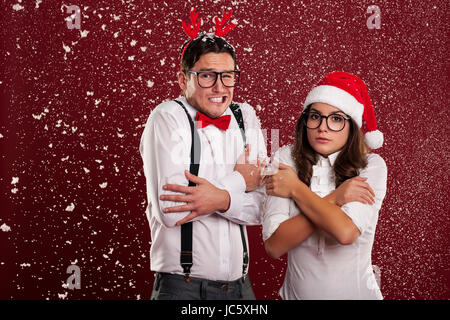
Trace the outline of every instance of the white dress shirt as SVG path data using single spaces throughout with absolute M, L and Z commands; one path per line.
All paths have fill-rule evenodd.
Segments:
M 289 300 L 298 299 L 383 299 L 374 275 L 371 260 L 371 253 L 379 211 L 386 192 L 387 170 L 384 160 L 378 154 L 368 154 L 368 166 L 360 171 L 360 176 L 368 178 L 367 182 L 375 192 L 375 202 L 372 206 L 358 202 L 351 202 L 340 207 L 352 220 L 361 233 L 357 240 L 349 245 L 342 245 L 333 237 L 322 230 L 317 230 L 297 247 L 292 249 L 288 253 L 288 263 L 284 282 L 280 291 L 281 298 Z M 265 205 L 263 221 L 263 239 L 267 240 L 283 221 L 299 214 L 300 210 L 292 199 L 268 196 Z M 335 189 L 335 179 L 332 167 L 339 153 L 339 151 L 325 158 L 320 156 L 318 163 L 314 165 L 310 188 L 313 192 L 323 198 Z M 278 154 L 280 162 L 295 168 L 295 164 L 291 156 L 292 145 L 280 148 Z
M 257 225 L 261 223 L 261 215 L 264 196 L 264 187 L 252 192 L 245 193 L 246 185 L 242 175 L 234 170 L 237 159 L 243 153 L 244 147 L 242 136 L 237 122 L 229 107 L 223 114 L 232 116 L 228 130 L 220 130 L 213 124 L 198 130 L 201 146 L 201 157 L 198 176 L 206 179 L 217 187 L 228 191 L 231 199 L 229 209 L 222 213 L 218 212 L 195 218 L 193 225 L 193 265 L 191 269 L 191 276 L 213 280 L 235 280 L 242 276 L 243 256 L 243 247 L 239 228 L 239 224 L 248 225 Z M 150 252 L 151 270 L 159 272 L 183 274 L 180 264 L 180 227 L 174 224 L 191 212 L 171 213 L 162 213 L 164 208 L 184 204 L 179 202 L 163 201 L 159 200 L 160 194 L 177 194 L 162 189 L 162 185 L 169 184 L 189 185 L 183 170 L 190 170 L 191 131 L 187 115 L 180 105 L 173 101 L 166 101 L 159 105 L 151 112 L 141 138 L 140 148 L 146 181 L 148 204 L 146 213 L 150 225 L 152 242 Z M 247 143 L 251 145 L 250 160 L 255 160 L 257 156 L 266 157 L 266 147 L 259 120 L 251 106 L 245 103 L 240 104 L 245 128 Z M 182 96 L 176 99 L 181 101 L 194 121 L 197 112 Z

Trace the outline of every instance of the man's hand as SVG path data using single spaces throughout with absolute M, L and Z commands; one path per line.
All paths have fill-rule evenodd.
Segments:
M 186 204 L 178 206 L 170 207 L 164 209 L 164 213 L 191 211 L 186 217 L 176 223 L 177 226 L 190 221 L 196 217 L 213 213 L 217 211 L 224 211 L 228 210 L 230 203 L 230 196 L 226 190 L 223 190 L 216 187 L 207 180 L 196 176 L 185 170 L 185 175 L 187 179 L 197 184 L 198 185 L 192 187 L 173 184 L 168 184 L 163 186 L 163 190 L 184 193 L 183 195 L 161 195 L 159 200 L 179 202 L 186 202 Z
M 234 170 L 240 173 L 244 179 L 246 184 L 246 192 L 252 191 L 258 188 L 262 185 L 262 181 L 261 170 L 265 167 L 261 163 L 259 159 L 258 159 L 256 164 L 249 163 L 248 159 L 250 152 L 250 145 L 246 145 L 244 153 L 242 153 L 238 159 L 236 164 Z
M 330 202 L 335 204 L 341 207 L 343 205 L 350 202 L 359 202 L 370 205 L 374 204 L 374 199 L 375 195 L 373 190 L 367 182 L 366 183 L 367 178 L 357 176 L 353 178 L 348 179 L 344 182 L 335 190 L 329 195 L 323 198 Z

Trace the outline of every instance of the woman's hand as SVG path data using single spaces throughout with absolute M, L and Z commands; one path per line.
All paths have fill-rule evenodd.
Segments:
M 266 185 L 266 193 L 270 195 L 277 196 L 285 198 L 292 198 L 292 192 L 301 181 L 298 178 L 297 174 L 294 169 L 289 166 L 280 163 L 278 166 L 278 172 L 273 175 L 267 176 L 263 179 Z
M 340 207 L 345 204 L 351 202 L 359 202 L 370 205 L 374 204 L 374 199 L 375 195 L 373 190 L 367 182 L 366 183 L 367 178 L 356 176 L 355 178 L 348 179 L 344 182 L 335 190 L 329 195 L 323 198 L 339 206 Z

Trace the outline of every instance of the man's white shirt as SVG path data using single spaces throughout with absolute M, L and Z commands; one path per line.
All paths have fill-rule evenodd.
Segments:
M 242 276 L 243 249 L 239 225 L 257 225 L 261 223 L 261 213 L 264 194 L 264 187 L 251 192 L 245 193 L 246 186 L 242 175 L 234 170 L 237 159 L 243 153 L 244 144 L 238 123 L 229 108 L 222 115 L 231 115 L 231 121 L 228 130 L 221 130 L 213 125 L 198 129 L 201 146 L 201 156 L 198 176 L 207 180 L 217 187 L 228 191 L 231 199 L 229 209 L 222 213 L 218 212 L 195 218 L 193 225 L 193 265 L 191 269 L 191 276 L 215 280 L 235 280 Z M 186 113 L 180 105 L 173 101 L 167 101 L 157 106 L 150 114 L 141 138 L 140 147 L 146 181 L 148 206 L 146 213 L 150 225 L 152 242 L 150 251 L 151 267 L 153 271 L 179 274 L 183 274 L 180 262 L 180 228 L 174 224 L 191 212 L 165 213 L 161 210 L 167 207 L 182 205 L 184 203 L 158 200 L 161 194 L 176 194 L 162 189 L 163 185 L 170 184 L 189 185 L 184 173 L 190 166 L 191 130 Z M 239 104 L 243 117 L 247 142 L 251 147 L 250 161 L 256 161 L 257 157 L 266 158 L 266 147 L 259 120 L 251 106 L 245 103 Z M 178 97 L 177 101 L 181 101 L 194 121 L 197 110 L 190 106 L 184 97 Z

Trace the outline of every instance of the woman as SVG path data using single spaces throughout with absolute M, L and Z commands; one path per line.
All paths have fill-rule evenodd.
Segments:
M 368 149 L 374 149 L 382 146 L 383 136 L 376 128 L 376 122 L 372 104 L 365 85 L 359 77 L 343 72 L 334 72 L 326 76 L 308 95 L 304 104 L 304 110 L 296 126 L 295 145 L 281 148 L 275 157 L 280 162 L 278 173 L 266 177 L 266 189 L 268 196 L 265 207 L 263 226 L 263 236 L 267 253 L 276 259 L 288 251 L 288 267 L 280 294 L 283 299 L 383 299 L 374 276 L 371 260 L 371 253 L 379 211 L 386 192 L 387 169 L 384 161 L 379 155 L 368 153 Z M 361 130 L 363 119 L 368 132 L 363 136 Z

